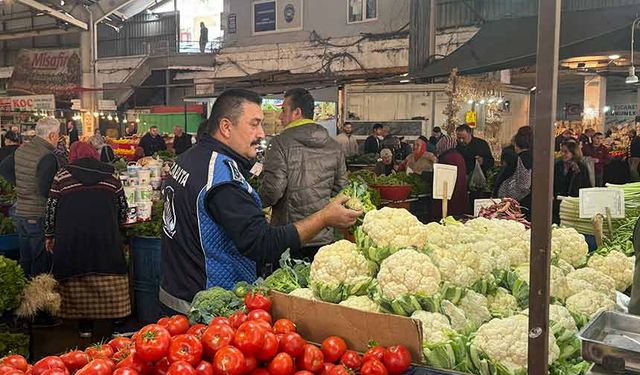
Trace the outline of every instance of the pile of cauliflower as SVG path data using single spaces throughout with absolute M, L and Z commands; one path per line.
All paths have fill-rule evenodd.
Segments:
M 343 240 L 321 248 L 311 265 L 310 288 L 294 290 L 291 294 L 307 299 L 336 303 L 346 307 L 369 312 L 397 314 L 413 318 L 422 326 L 425 361 L 430 366 L 479 374 L 495 369 L 510 374 L 526 371 L 528 336 L 529 261 L 530 231 L 521 223 L 506 220 L 478 218 L 461 223 L 448 218 L 443 224 L 431 223 L 425 225 L 404 209 L 385 208 L 368 212 L 355 232 L 356 244 Z M 615 309 L 616 293 L 628 290 L 632 282 L 635 259 L 617 251 L 589 256 L 587 245 L 582 235 L 570 228 L 554 228 L 552 234 L 551 292 L 549 350 L 550 374 L 584 373 L 587 367 L 580 359 L 580 346 L 575 333 L 600 311 Z

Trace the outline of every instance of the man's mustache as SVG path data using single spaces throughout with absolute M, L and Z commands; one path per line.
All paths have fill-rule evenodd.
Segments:
M 259 138 L 255 140 L 251 143 L 251 147 L 252 146 L 260 145 L 262 142 L 262 138 Z

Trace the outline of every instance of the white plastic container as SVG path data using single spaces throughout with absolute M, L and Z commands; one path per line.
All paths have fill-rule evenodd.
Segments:
M 136 200 L 136 187 L 134 186 L 124 186 L 123 188 L 126 199 L 128 204 L 130 205 L 135 204 Z
M 138 208 L 136 204 L 129 204 L 127 212 L 127 216 L 126 223 L 128 224 L 132 224 L 137 222 L 138 214 Z
M 151 202 L 152 192 L 153 191 L 151 186 L 149 185 L 140 185 L 136 186 L 136 201 L 137 203 L 146 202 Z
M 160 177 L 152 177 L 150 183 L 153 189 L 155 190 L 159 190 L 162 184 L 162 178 Z
M 149 169 L 143 168 L 138 171 L 138 183 L 141 185 L 146 185 L 150 184 L 151 176 L 151 170 Z
M 140 221 L 147 221 L 151 219 L 152 213 L 152 207 L 153 203 L 151 202 L 140 202 L 139 204 L 138 202 L 137 219 Z

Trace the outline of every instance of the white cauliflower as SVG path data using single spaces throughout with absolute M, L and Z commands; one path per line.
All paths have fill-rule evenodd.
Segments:
M 380 312 L 380 306 L 372 300 L 367 296 L 350 296 L 345 300 L 339 303 L 339 305 L 359 310 L 371 312 Z
M 452 231 L 450 226 L 445 226 L 435 222 L 432 222 L 425 225 L 424 229 L 427 233 L 426 243 L 429 247 L 434 248 L 446 248 L 452 245 L 457 243 L 456 238 Z
M 566 261 L 562 259 L 559 259 L 557 262 L 557 267 L 561 269 L 565 275 L 567 275 L 572 272 L 575 271 L 575 268 L 570 264 Z
M 461 244 L 452 246 L 447 249 L 434 250 L 431 255 L 434 262 L 439 268 L 443 281 L 466 288 L 471 286 L 480 279 L 492 276 L 492 272 L 496 267 L 496 261 L 492 254 L 495 244 L 488 241 L 482 241 L 474 244 Z
M 600 312 L 606 310 L 614 310 L 616 303 L 606 295 L 597 291 L 587 289 L 582 291 L 567 298 L 565 305 L 570 312 L 576 316 L 583 316 L 587 319 L 581 319 L 583 324 Z
M 310 268 L 310 280 L 311 288 L 317 297 L 324 301 L 337 303 L 352 295 L 361 295 L 366 293 L 371 283 L 375 267 L 356 249 L 356 245 L 346 240 L 341 240 L 332 244 L 321 247 L 315 256 Z
M 527 368 L 528 352 L 528 317 L 523 315 L 516 315 L 502 319 L 494 319 L 480 327 L 472 341 L 473 345 L 488 355 L 492 360 L 500 363 L 513 372 L 519 371 L 523 371 Z M 560 350 L 553 335 L 549 335 L 549 364 L 553 363 L 559 356 Z
M 569 294 L 569 286 L 567 280 L 563 271 L 558 267 L 551 265 L 551 270 L 550 274 L 551 278 L 550 283 L 550 292 L 551 296 L 557 298 L 562 299 L 566 298 Z M 523 280 L 529 285 L 530 265 L 527 263 L 518 267 L 514 270 L 517 274 L 519 278 Z
M 452 328 L 457 331 L 462 333 L 469 329 L 469 323 L 463 310 L 456 306 L 451 302 L 447 300 L 442 300 L 440 310 L 442 314 L 448 317 Z
M 308 288 L 297 288 L 290 292 L 289 295 L 301 298 L 312 300 L 316 300 L 312 290 Z
M 470 290 L 469 290 L 457 305 L 464 313 L 468 319 L 475 327 L 479 327 L 483 323 L 490 320 L 492 316 L 488 308 L 488 299 L 483 295 Z
M 504 318 L 516 314 L 520 310 L 517 301 L 515 297 L 509 293 L 509 291 L 503 288 L 498 288 L 495 294 L 487 296 L 488 308 L 491 313 L 494 317 L 499 317 Z
M 404 209 L 385 207 L 379 210 L 374 210 L 367 213 L 364 218 L 362 226 L 363 231 L 374 241 L 376 246 L 395 248 L 421 248 L 425 246 L 428 233 L 424 229 L 424 225 L 413 215 Z
M 437 268 L 432 262 L 429 256 L 411 249 L 404 249 L 393 254 L 384 260 L 381 265 L 377 278 L 382 294 L 385 298 L 392 299 L 406 295 L 419 294 L 425 296 L 431 296 L 437 293 L 440 287 L 441 275 Z
M 577 334 L 578 330 L 576 323 L 571 314 L 567 308 L 561 305 L 551 304 L 549 307 L 549 320 L 559 325 L 567 331 L 572 334 Z M 521 313 L 528 316 L 529 312 L 528 308 Z
M 614 279 L 595 269 L 589 267 L 585 267 L 577 270 L 567 275 L 567 279 L 570 292 L 570 295 L 576 294 L 584 290 L 591 290 L 600 292 L 606 295 L 611 299 L 615 301 L 616 299 L 616 284 Z
M 593 254 L 588 262 L 588 267 L 592 268 L 599 271 L 615 280 L 617 290 L 623 292 L 629 288 L 632 284 L 635 261 L 635 257 L 628 257 L 621 252 L 617 251 L 612 251 L 604 257 L 598 254 Z
M 562 227 L 564 228 L 554 228 L 552 231 L 552 251 L 555 256 L 566 261 L 574 267 L 576 268 L 585 264 L 588 251 L 588 246 L 583 235 L 579 233 L 573 228 Z
M 423 335 L 423 342 L 426 344 L 436 344 L 448 342 L 448 334 L 453 331 L 448 319 L 444 314 L 428 312 L 421 310 L 417 310 L 410 317 L 421 322 Z

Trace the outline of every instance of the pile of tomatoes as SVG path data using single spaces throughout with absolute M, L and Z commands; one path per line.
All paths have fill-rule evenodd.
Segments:
M 251 295 L 245 302 L 248 312 L 237 311 L 228 318 L 220 317 L 214 318 L 209 325 L 200 324 L 190 325 L 188 319 L 181 315 L 161 319 L 155 324 L 147 325 L 130 338 L 118 337 L 104 344 L 99 344 L 88 348 L 84 351 L 74 350 L 59 356 L 48 356 L 30 366 L 22 356 L 13 355 L 0 359 L 0 375 L 127 375 L 346 375 L 399 375 L 409 368 L 411 360 L 408 350 L 400 345 L 387 348 L 375 345 L 363 355 L 349 349 L 344 340 L 336 336 L 327 337 L 319 347 L 309 343 L 297 333 L 295 324 L 288 319 L 281 319 L 272 324 L 272 318 L 269 312 L 271 304 L 267 297 Z

